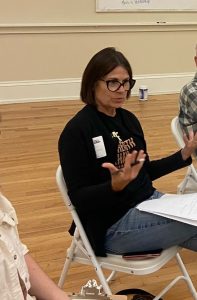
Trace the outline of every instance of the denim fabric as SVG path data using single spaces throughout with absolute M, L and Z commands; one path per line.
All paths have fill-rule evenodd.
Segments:
M 105 246 L 106 251 L 109 253 L 121 254 L 130 252 L 141 251 L 145 251 L 157 249 L 165 249 L 175 245 L 179 245 L 185 248 L 197 251 L 197 227 L 193 226 L 173 220 L 153 214 L 140 211 L 135 207 L 130 209 L 120 220 L 111 226 L 108 230 L 106 235 Z M 156 190 L 148 200 L 152 199 L 156 199 L 160 198 L 163 194 L 157 191 Z

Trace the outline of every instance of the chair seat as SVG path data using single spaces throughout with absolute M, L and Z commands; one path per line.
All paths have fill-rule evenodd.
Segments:
M 172 247 L 162 251 L 161 255 L 153 258 L 144 259 L 140 260 L 127 260 L 123 258 L 122 259 L 122 255 L 119 255 L 107 254 L 107 257 L 97 257 L 97 261 L 102 267 L 110 270 L 114 270 L 114 269 L 120 272 L 123 272 L 130 273 L 138 275 L 145 274 L 149 274 L 158 270 L 164 265 L 172 258 L 176 255 L 177 252 L 179 247 L 175 246 L 173 247 Z M 84 264 L 87 264 L 92 265 L 92 263 L 90 259 L 78 248 L 75 252 L 73 261 Z M 69 253 L 69 248 L 68 251 Z

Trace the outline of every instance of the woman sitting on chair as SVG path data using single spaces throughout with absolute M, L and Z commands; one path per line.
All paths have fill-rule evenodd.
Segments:
M 187 166 L 192 162 L 191 155 L 197 147 L 197 133 L 195 136 L 191 133 L 189 137 L 185 137 L 185 147 L 172 155 L 159 160 L 150 161 L 142 128 L 134 114 L 121 107 L 129 96 L 135 83 L 130 64 L 123 54 L 110 46 L 100 51 L 92 57 L 83 74 L 81 89 L 81 99 L 86 105 L 67 123 L 59 139 L 59 151 L 61 166 L 71 200 L 77 211 L 93 248 L 97 256 L 105 256 L 107 252 L 118 254 L 122 254 L 133 251 L 146 251 L 160 248 L 165 249 L 173 245 L 177 245 L 197 251 L 197 227 L 192 226 L 156 215 L 140 211 L 135 207 L 140 203 L 149 199 L 156 199 L 164 195 L 153 187 L 152 181 L 174 171 Z

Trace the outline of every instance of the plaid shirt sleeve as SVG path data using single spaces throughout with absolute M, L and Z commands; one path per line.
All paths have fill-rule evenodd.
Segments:
M 181 91 L 179 100 L 180 106 L 179 119 L 181 127 L 188 133 L 192 128 L 195 133 L 197 130 L 197 71 L 192 82 L 189 83 L 184 86 Z

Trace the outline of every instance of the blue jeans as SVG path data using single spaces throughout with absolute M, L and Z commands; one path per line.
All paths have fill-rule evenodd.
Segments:
M 121 219 L 114 224 L 107 230 L 105 242 L 105 248 L 108 253 L 122 254 L 129 252 L 137 252 L 149 250 L 161 249 L 165 249 L 170 247 L 176 245 L 195 251 L 197 251 L 197 227 L 153 214 L 145 212 L 140 211 L 134 207 L 129 210 Z M 149 199 L 155 199 L 160 198 L 163 194 L 157 191 L 156 190 Z

